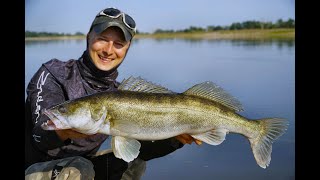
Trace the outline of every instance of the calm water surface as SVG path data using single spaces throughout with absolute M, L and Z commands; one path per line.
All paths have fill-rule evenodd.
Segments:
M 246 138 L 237 134 L 228 134 L 225 141 L 217 147 L 205 144 L 200 146 L 194 145 L 186 145 L 182 148 L 164 157 L 151 160 L 147 164 L 147 170 L 142 179 L 147 180 L 167 179 L 206 180 L 218 179 L 223 180 L 236 180 L 240 179 L 253 180 L 290 180 L 295 179 L 295 52 L 295 41 L 247 41 L 201 40 L 196 41 L 171 39 L 162 40 L 140 39 L 134 41 L 125 60 L 119 70 L 118 82 L 130 76 L 140 76 L 176 92 L 182 92 L 194 85 L 206 81 L 213 81 L 238 99 L 243 104 L 244 110 L 240 114 L 252 119 L 270 117 L 281 117 L 289 119 L 290 125 L 286 133 L 273 144 L 272 159 L 269 167 L 262 169 L 256 163 L 250 148 L 250 145 Z M 41 64 L 53 58 L 57 58 L 65 61 L 71 58 L 76 59 L 80 57 L 87 43 L 83 40 L 60 40 L 56 41 L 25 42 L 25 86 Z M 105 142 L 103 148 L 109 148 L 109 142 Z

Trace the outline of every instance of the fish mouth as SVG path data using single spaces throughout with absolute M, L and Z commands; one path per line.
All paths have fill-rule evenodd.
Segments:
M 56 116 L 50 111 L 46 109 L 43 111 L 43 115 L 44 114 L 47 116 L 51 119 L 56 119 Z
M 43 115 L 44 114 L 49 117 L 49 120 L 46 122 L 42 124 L 42 128 L 47 129 L 65 129 L 69 128 L 69 126 L 63 122 L 65 122 L 65 119 L 60 117 L 60 118 L 51 111 L 46 109 L 43 111 Z M 50 121 L 54 124 L 49 124 L 49 122 Z

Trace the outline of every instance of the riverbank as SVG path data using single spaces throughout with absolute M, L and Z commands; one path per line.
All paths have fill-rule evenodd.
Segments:
M 52 36 L 48 37 L 25 37 L 25 41 L 40 41 L 55 40 L 61 40 L 76 39 L 84 39 L 87 37 L 85 36 Z
M 252 30 L 223 30 L 210 32 L 188 33 L 172 33 L 150 34 L 138 34 L 133 38 L 138 39 L 146 38 L 161 39 L 170 39 L 174 38 L 189 39 L 246 39 L 250 40 L 259 39 L 295 39 L 295 29 L 254 29 Z M 56 37 L 26 37 L 24 41 L 47 40 L 56 40 L 79 39 L 85 39 L 87 36 L 60 36 Z

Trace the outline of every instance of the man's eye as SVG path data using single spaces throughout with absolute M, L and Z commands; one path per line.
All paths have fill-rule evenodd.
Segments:
M 115 42 L 115 46 L 119 48 L 123 47 L 125 45 L 121 42 Z
M 108 41 L 104 38 L 98 38 L 99 41 Z

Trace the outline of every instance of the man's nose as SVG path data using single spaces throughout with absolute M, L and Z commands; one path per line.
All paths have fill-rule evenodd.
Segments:
M 108 43 L 106 43 L 103 49 L 103 51 L 107 53 L 107 54 L 111 54 L 112 53 L 113 45 L 113 41 L 108 41 Z

